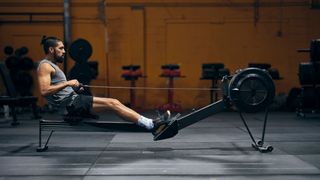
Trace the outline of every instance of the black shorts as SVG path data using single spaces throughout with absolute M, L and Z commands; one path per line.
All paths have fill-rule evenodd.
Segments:
M 91 111 L 93 106 L 93 96 L 84 95 L 80 94 L 75 94 L 77 95 L 72 95 L 70 103 L 66 106 L 66 108 L 68 112 L 69 115 L 80 116 L 88 114 L 90 114 Z

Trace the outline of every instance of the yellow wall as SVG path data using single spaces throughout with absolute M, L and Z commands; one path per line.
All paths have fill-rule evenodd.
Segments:
M 100 1 L 74 0 L 71 4 L 72 26 L 72 40 L 79 38 L 86 38 L 93 45 L 93 54 L 90 60 L 97 60 L 99 64 L 99 77 L 92 83 L 97 85 L 128 86 L 130 82 L 124 81 L 121 77 L 121 66 L 131 64 L 139 64 L 147 78 L 139 79 L 136 86 L 166 87 L 167 80 L 158 76 L 161 74 L 161 65 L 169 63 L 180 63 L 182 74 L 187 77 L 175 80 L 175 87 L 210 87 L 211 82 L 200 80 L 202 63 L 222 62 L 233 73 L 237 69 L 247 67 L 249 62 L 269 63 L 280 71 L 280 75 L 285 79 L 275 82 L 278 93 L 283 92 L 287 93 L 292 87 L 299 86 L 298 77 L 298 63 L 309 60 L 308 54 L 296 53 L 297 48 L 308 48 L 311 39 L 320 38 L 320 10 L 313 10 L 308 7 L 308 1 L 294 0 L 269 0 L 261 1 L 261 5 L 257 12 L 258 17 L 255 22 L 255 10 L 253 6 L 253 0 L 236 1 L 202 0 L 107 0 L 104 14 Z M 39 40 L 43 34 L 59 36 L 63 38 L 63 24 L 29 23 L 23 24 L 0 24 L 0 50 L 6 45 L 17 47 L 25 45 L 30 49 L 30 56 L 37 61 L 43 56 L 39 44 Z M 0 4 L 0 12 L 62 12 L 62 1 L 41 1 L 37 0 L 25 2 L 20 0 L 12 1 L 2 0 Z M 183 108 L 195 108 L 209 104 L 209 92 L 201 91 L 175 91 L 175 102 L 182 104 Z M 137 103 L 139 107 L 152 108 L 166 102 L 167 94 L 162 90 L 138 90 L 137 95 Z M 108 90 L 96 89 L 92 91 L 97 95 L 114 97 L 123 102 L 129 102 L 129 90 Z M 73 65 L 73 61 L 69 60 L 69 68 Z M 102 21 L 106 17 L 106 24 Z M 42 8 L 34 8 L 38 5 Z M 35 90 L 35 94 L 40 94 Z

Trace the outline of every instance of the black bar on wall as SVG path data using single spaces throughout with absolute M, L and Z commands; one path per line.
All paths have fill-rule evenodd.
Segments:
M 0 15 L 0 23 L 3 24 L 15 24 L 28 23 L 26 24 L 35 23 L 62 23 L 63 21 L 63 13 L 57 12 L 13 12 L 1 12 Z M 45 16 L 50 16 L 51 18 L 46 20 L 40 19 L 38 18 Z
M 121 2 L 114 1 L 112 2 L 106 2 L 106 6 L 111 7 L 130 7 L 134 6 L 155 7 L 205 7 L 203 8 L 212 7 L 228 7 L 226 8 L 235 7 L 254 7 L 254 2 L 250 1 L 244 2 L 225 1 L 217 2 L 196 2 L 198 1 L 190 2 L 181 2 L 183 1 L 175 2 L 164 2 L 159 0 L 150 2 L 144 1 L 146 2 L 137 2 L 134 0 L 127 0 L 129 1 Z M 281 1 L 265 1 L 261 2 L 260 7 L 308 7 L 312 4 L 315 4 L 319 2 L 319 0 L 287 0 L 283 2 Z M 28 2 L 24 3 L 18 2 L 0 2 L 0 7 L 57 7 L 61 7 L 62 2 L 60 1 L 57 2 L 53 1 L 48 2 L 46 1 L 41 1 L 37 2 Z M 94 1 L 89 1 L 85 2 L 81 1 L 72 2 L 72 7 L 98 7 L 100 2 Z
M 70 1 L 68 0 L 64 0 L 64 43 L 66 51 L 64 63 L 64 67 L 63 69 L 65 74 L 67 74 L 68 66 L 67 68 L 68 50 L 71 34 L 71 29 L 70 6 Z

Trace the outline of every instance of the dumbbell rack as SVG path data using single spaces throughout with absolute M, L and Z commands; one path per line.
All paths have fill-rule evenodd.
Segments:
M 160 76 L 160 77 L 167 78 L 168 82 L 168 89 L 167 104 L 162 105 L 158 107 L 159 111 L 165 112 L 163 111 L 169 110 L 172 112 L 181 112 L 182 110 L 182 106 L 173 102 L 174 92 L 173 93 L 174 83 L 174 79 L 177 78 L 181 78 L 186 77 L 181 75 L 180 66 L 175 64 L 166 64 L 168 65 L 164 65 L 160 68 L 162 68 L 162 73 Z
M 204 80 L 211 80 L 211 86 L 212 90 L 210 90 L 210 103 L 214 103 L 213 102 L 218 100 L 218 92 L 214 89 L 218 88 L 218 81 L 222 79 L 223 76 L 228 75 L 229 75 L 229 69 L 225 68 L 223 63 L 212 63 L 208 64 L 202 64 L 202 77 L 199 79 Z M 214 97 L 216 98 L 213 98 Z
M 122 76 L 125 80 L 130 81 L 130 88 L 131 86 L 130 93 L 130 106 L 131 108 L 135 108 L 136 106 L 136 94 L 135 92 L 136 82 L 141 76 L 142 78 L 142 73 L 139 65 L 127 65 L 122 67 L 123 71 Z

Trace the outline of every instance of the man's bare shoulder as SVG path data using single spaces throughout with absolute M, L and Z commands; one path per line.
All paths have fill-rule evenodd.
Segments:
M 43 62 L 39 64 L 38 71 L 42 72 L 40 71 L 44 72 L 42 71 L 50 72 L 54 71 L 54 68 L 51 66 L 53 65 L 51 65 L 47 62 Z

